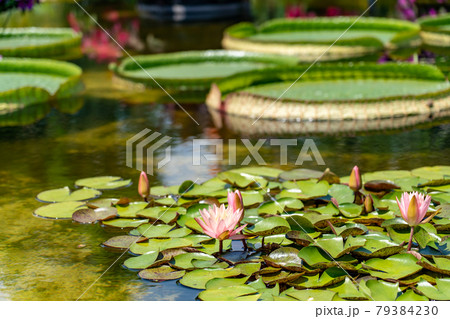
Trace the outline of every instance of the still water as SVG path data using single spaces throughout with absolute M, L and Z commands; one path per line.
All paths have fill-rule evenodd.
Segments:
M 237 139 L 237 164 L 241 163 L 250 153 L 238 140 L 248 137 L 253 145 L 261 138 L 292 138 L 298 140 L 298 147 L 290 147 L 286 165 L 280 165 L 280 147 L 271 147 L 268 140 L 259 151 L 268 165 L 288 169 L 293 167 L 305 139 L 313 138 L 327 166 L 318 167 L 315 162 L 306 162 L 303 167 L 322 169 L 329 166 L 336 174 L 347 175 L 353 165 L 358 164 L 363 171 L 390 169 L 408 169 L 428 165 L 450 165 L 450 123 L 444 120 L 402 130 L 359 134 L 300 134 L 280 135 L 275 132 L 256 135 L 242 126 L 239 134 L 224 127 L 217 128 L 204 105 L 183 105 L 200 126 L 174 104 L 148 103 L 149 94 L 116 89 L 113 85 L 106 64 L 84 58 L 76 61 L 83 68 L 86 91 L 76 108 L 66 113 L 47 107 L 40 121 L 24 126 L 0 127 L 0 226 L 0 300 L 76 300 L 89 288 L 82 300 L 193 300 L 199 292 L 179 285 L 175 282 L 153 283 L 139 279 L 136 273 L 123 269 L 121 265 L 127 255 L 115 262 L 121 254 L 100 248 L 100 243 L 117 234 L 98 225 L 81 225 L 68 221 L 54 221 L 33 217 L 32 212 L 42 204 L 33 199 L 41 190 L 70 186 L 79 178 L 102 175 L 117 175 L 137 181 L 138 171 L 125 166 L 125 144 L 127 139 L 147 128 L 171 137 L 172 161 L 152 177 L 152 184 L 174 185 L 188 179 L 204 181 L 222 170 L 231 168 L 225 160 L 210 161 L 200 166 L 192 166 L 192 140 L 197 139 L 224 139 L 226 144 L 231 139 Z M 171 26 L 152 25 L 149 21 L 140 21 L 139 37 L 144 38 L 150 31 L 157 39 L 155 46 L 164 51 L 191 49 L 220 48 L 220 36 L 223 29 L 232 22 L 211 25 Z M 21 24 L 41 22 L 65 26 L 65 19 L 41 20 L 28 16 L 28 22 L 19 19 Z M 134 185 L 119 194 L 138 199 Z M 108 191 L 104 196 L 119 196 L 118 192 Z M 72 9 L 65 7 L 64 15 Z

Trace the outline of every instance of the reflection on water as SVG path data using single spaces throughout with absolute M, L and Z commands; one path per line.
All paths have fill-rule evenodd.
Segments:
M 172 104 L 148 104 L 149 94 L 114 90 L 106 67 L 81 59 L 85 73 L 86 95 L 81 109 L 67 104 L 52 108 L 48 105 L 40 108 L 25 110 L 25 114 L 36 112 L 36 123 L 22 120 L 23 127 L 9 125 L 0 129 L 0 223 L 2 227 L 0 234 L 0 299 L 15 300 L 75 300 L 115 261 L 120 254 L 104 250 L 99 244 L 114 234 L 98 225 L 80 225 L 67 221 L 54 221 L 32 217 L 33 210 L 42 205 L 33 198 L 42 190 L 72 185 L 77 178 L 99 175 L 118 175 L 132 178 L 136 184 L 138 172 L 125 166 L 125 141 L 146 127 L 172 137 L 173 160 L 151 179 L 153 185 L 161 183 L 168 185 L 178 184 L 187 179 L 204 181 L 221 170 L 230 168 L 225 160 L 219 160 L 200 166 L 192 166 L 192 141 L 196 138 L 221 138 L 227 140 L 248 137 L 253 145 L 261 137 L 280 138 L 285 136 L 298 138 L 298 146 L 289 150 L 288 165 L 280 166 L 280 151 L 265 142 L 259 153 L 269 165 L 285 168 L 292 168 L 306 136 L 312 136 L 326 164 L 338 174 L 345 175 L 355 163 L 365 170 L 394 169 L 408 169 L 425 165 L 449 164 L 450 146 L 450 126 L 447 122 L 399 131 L 369 133 L 356 136 L 350 134 L 332 135 L 316 135 L 288 131 L 288 125 L 280 124 L 278 130 L 269 130 L 266 123 L 261 124 L 263 134 L 255 134 L 248 124 L 240 124 L 239 130 L 216 126 L 204 105 L 186 106 L 188 112 L 199 122 L 199 127 L 183 112 Z M 138 279 L 136 273 L 122 269 L 120 259 L 82 298 L 88 300 L 193 300 L 199 291 L 178 285 L 174 282 L 152 283 Z M 192 50 L 200 48 L 212 40 L 210 48 L 217 48 L 220 32 L 210 33 L 215 29 L 196 26 L 193 33 L 179 33 L 176 26 L 167 35 L 167 41 L 175 48 L 174 39 L 183 35 L 180 48 L 190 42 Z M 241 143 L 237 143 L 237 163 L 241 163 L 250 153 Z M 122 195 L 138 198 L 134 187 L 121 191 Z M 118 192 L 108 191 L 104 196 L 119 196 Z M 314 163 L 305 163 L 305 167 L 318 168 Z M 165 37 L 162 31 L 157 37 Z M 81 244 L 87 247 L 76 248 Z M 236 123 L 230 122 L 228 128 Z

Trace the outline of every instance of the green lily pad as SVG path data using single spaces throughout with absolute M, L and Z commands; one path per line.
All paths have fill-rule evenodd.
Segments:
M 244 299 L 247 300 L 251 300 L 256 301 L 259 297 L 258 291 L 250 286 L 244 285 L 239 285 L 235 286 L 229 286 L 207 289 L 203 291 L 198 295 L 199 299 L 206 301 L 236 301 L 237 298 L 242 297 L 251 297 L 251 299 Z
M 400 187 L 393 182 L 392 181 L 380 180 L 369 180 L 371 181 L 367 181 L 364 185 L 364 187 L 367 191 L 374 192 L 381 192 L 390 191 L 396 189 L 400 189 Z
M 349 255 L 345 255 L 341 257 L 336 259 L 332 259 L 328 254 L 321 249 L 315 246 L 309 246 L 301 249 L 298 255 L 301 259 L 305 261 L 308 265 L 312 267 L 324 269 L 336 266 L 336 264 L 345 269 L 353 269 L 354 271 L 354 266 L 352 264 L 358 263 L 358 260 Z
M 344 244 L 344 239 L 341 236 L 333 237 L 322 238 L 317 240 L 312 244 L 324 250 L 330 254 L 330 256 L 336 259 L 360 247 L 364 246 L 366 239 L 359 237 L 349 237 Z
M 427 167 L 423 167 L 415 169 L 414 168 L 411 172 L 412 175 L 430 180 L 433 180 L 444 179 L 445 176 L 450 176 L 450 167 L 446 166 L 429 166 Z
M 246 188 L 250 186 L 254 186 L 258 188 L 262 188 L 267 185 L 268 181 L 262 177 L 245 173 L 236 173 L 229 171 L 225 172 L 218 173 L 218 178 L 234 186 L 241 188 Z
M 369 267 L 368 271 L 372 276 L 384 279 L 400 279 L 414 274 L 423 268 L 417 264 L 417 258 L 410 254 L 399 254 L 397 255 L 391 256 L 386 259 L 374 258 L 366 261 L 364 265 Z
M 419 261 L 416 263 L 419 265 L 426 269 L 427 269 L 436 273 L 440 273 L 446 275 L 446 276 L 450 276 L 450 259 L 443 258 L 439 258 L 434 256 L 433 257 L 434 264 L 429 261 L 425 258 L 423 258 Z
M 104 221 L 101 224 L 113 227 L 122 228 L 135 228 L 142 224 L 148 223 L 148 219 L 132 219 L 118 218 L 120 219 L 116 219 Z
M 133 244 L 145 240 L 145 238 L 141 237 L 132 236 L 126 235 L 122 235 L 120 236 L 116 236 L 111 238 L 104 242 L 103 241 L 103 245 L 112 248 L 123 249 L 127 249 Z
M 268 236 L 272 235 L 285 233 L 290 230 L 289 224 L 285 219 L 280 217 L 275 216 L 264 219 L 256 224 L 252 230 L 247 230 L 250 234 L 258 236 Z
M 198 289 L 206 289 L 206 283 L 210 280 L 216 278 L 223 278 L 234 277 L 240 275 L 239 269 L 231 268 L 225 269 L 197 269 L 187 273 L 180 281 L 181 284 L 188 287 Z
M 395 179 L 411 177 L 411 172 L 406 170 L 387 170 L 383 171 L 379 171 L 366 173 L 362 175 L 363 181 L 380 180 L 392 181 Z
M 335 198 L 338 202 L 339 203 L 353 203 L 355 198 L 355 196 L 353 190 L 351 190 L 349 186 L 340 184 L 333 184 L 328 191 L 328 193 L 331 197 Z
M 112 219 L 118 217 L 117 213 L 117 209 L 113 207 L 104 208 L 104 207 L 93 209 L 80 209 L 74 212 L 72 216 L 72 219 L 77 222 L 85 224 L 89 223 L 93 223 L 99 221 L 104 221 Z
M 71 219 L 74 212 L 80 209 L 87 208 L 84 203 L 76 201 L 70 201 L 72 202 L 67 202 L 55 203 L 40 207 L 34 211 L 34 216 L 52 219 Z
M 297 244 L 303 246 L 307 246 L 315 240 L 306 233 L 301 231 L 295 230 L 294 230 L 286 233 L 285 237 L 293 241 Z
M 369 299 L 369 297 L 358 289 L 359 285 L 355 284 L 349 277 L 345 277 L 345 278 L 344 282 L 340 283 L 335 286 L 331 287 L 328 288 L 328 290 L 334 291 L 338 293 L 339 297 L 349 300 L 365 300 Z
M 344 203 L 339 205 L 339 209 L 342 215 L 343 215 L 348 218 L 353 218 L 357 217 L 362 214 L 363 208 L 363 207 L 364 206 L 351 203 Z
M 124 261 L 124 266 L 129 269 L 136 269 L 136 270 L 148 268 L 154 264 L 158 256 L 159 252 L 158 251 L 154 251 L 146 254 L 135 257 L 133 257 L 129 258 Z
M 130 251 L 136 255 L 140 255 L 148 253 L 154 251 L 159 251 L 161 252 L 168 249 L 186 247 L 192 246 L 192 241 L 188 239 L 182 238 L 169 238 L 167 239 L 151 239 L 147 242 L 139 243 L 132 244 L 130 247 Z
M 346 271 L 341 268 L 337 267 L 333 267 L 326 269 L 323 273 L 319 274 L 309 275 L 305 275 L 298 279 L 294 281 L 288 284 L 297 288 L 305 289 L 312 288 L 321 288 L 329 286 L 337 283 L 343 281 L 348 274 Z
M 339 210 L 333 203 L 329 202 L 326 206 L 322 206 L 315 208 L 310 208 L 309 211 L 316 212 L 317 212 L 323 215 L 335 216 L 339 215 L 340 211 Z
M 388 282 L 381 280 L 370 280 L 366 281 L 362 280 L 360 283 L 360 290 L 369 296 L 371 300 L 376 301 L 395 301 L 397 297 L 400 290 L 399 287 L 399 283 Z
M 264 275 L 262 277 L 263 282 L 268 285 L 279 284 L 286 283 L 294 281 L 303 275 L 303 273 L 293 273 L 287 272 L 282 270 L 275 273 L 272 273 Z
M 432 300 L 446 300 L 446 301 L 450 300 L 450 278 L 443 278 L 439 279 L 436 279 L 436 286 L 431 285 L 428 281 L 422 280 L 417 285 L 416 289 L 427 297 Z
M 116 176 L 102 176 L 100 177 L 95 177 L 80 179 L 75 182 L 75 185 L 79 187 L 85 187 L 103 190 L 109 190 L 127 187 L 131 185 L 131 179 L 124 180 L 120 177 Z
M 425 248 L 429 243 L 440 242 L 440 238 L 437 234 L 437 232 L 433 225 L 429 224 L 424 224 L 418 225 L 415 229 L 414 234 L 414 238 L 417 242 L 419 245 L 421 249 Z
M 162 266 L 158 268 L 155 268 L 145 269 L 139 272 L 139 275 L 141 278 L 153 281 L 158 282 L 169 280 L 172 280 L 180 278 L 184 276 L 186 272 L 182 269 L 181 271 L 172 269 L 170 266 Z
M 304 207 L 303 203 L 299 200 L 294 198 L 281 198 L 275 202 L 273 201 L 267 202 L 263 204 L 257 209 L 260 214 L 264 213 L 265 214 L 269 214 L 273 215 L 280 214 L 284 212 L 300 210 Z
M 63 188 L 50 190 L 42 192 L 37 195 L 37 199 L 42 202 L 48 203 L 52 203 L 72 201 L 84 201 L 94 199 L 99 197 L 102 193 L 97 190 L 88 188 L 84 188 L 71 192 L 67 186 Z
M 138 217 L 137 213 L 143 210 L 148 206 L 148 202 L 132 202 L 126 205 L 115 205 L 116 209 L 117 207 L 118 215 L 122 218 L 134 218 Z
M 282 293 L 293 298 L 300 301 L 332 301 L 334 296 L 336 295 L 336 292 L 331 291 L 327 290 L 314 289 L 298 290 L 294 288 L 291 288 Z
M 429 299 L 427 297 L 417 294 L 411 289 L 407 290 L 401 295 L 395 300 L 397 301 L 429 301 Z
M 252 244 L 256 247 L 257 244 L 260 244 L 262 247 L 262 239 L 264 239 L 264 243 L 267 244 L 277 244 L 281 246 L 285 246 L 289 245 L 293 243 L 292 241 L 286 238 L 285 234 L 276 234 L 278 235 L 273 235 L 262 237 L 256 237 L 251 239 L 247 239 L 247 243 Z
M 356 236 L 365 234 L 368 230 L 366 226 L 362 224 L 352 223 L 347 223 L 340 227 L 335 227 L 336 234 L 341 237 L 346 238 L 350 236 Z
M 164 186 L 155 186 L 150 188 L 150 195 L 155 196 L 166 196 L 172 194 L 178 194 L 178 192 L 179 186 L 177 185 L 168 187 Z
M 300 180 L 315 179 L 319 179 L 323 174 L 323 172 L 315 170 L 305 169 L 294 169 L 294 170 L 283 172 L 279 175 L 280 178 L 284 180 Z
M 391 241 L 390 237 L 383 235 L 374 233 L 361 236 L 359 237 L 366 239 L 364 246 L 353 251 L 352 254 L 363 257 L 368 258 L 387 257 L 399 253 L 404 248 Z
M 264 198 L 260 191 L 242 191 L 241 194 L 243 199 L 243 203 L 245 207 L 250 207 L 256 204 L 261 204 L 259 203 L 263 202 Z
M 303 271 L 302 264 L 302 259 L 298 257 L 299 250 L 295 248 L 291 247 L 284 247 L 275 250 L 271 252 L 268 256 L 262 256 L 263 260 L 270 266 L 278 268 L 281 267 L 288 270 L 293 271 L 299 271 L 299 272 Z
M 410 192 L 415 191 L 413 187 L 417 187 L 420 184 L 424 183 L 428 181 L 428 179 L 426 179 L 414 176 L 409 177 L 399 178 L 398 178 L 394 180 L 395 184 L 396 184 L 401 187 L 402 190 L 405 191 Z
M 164 207 L 159 206 L 147 208 L 137 212 L 136 215 L 139 217 L 148 218 L 150 221 L 155 222 L 160 221 L 166 224 L 170 224 L 175 222 L 179 214 L 184 214 L 186 211 L 186 209 L 182 207 Z
M 247 277 L 237 278 L 216 278 L 209 280 L 206 284 L 206 289 L 215 289 L 225 287 L 240 286 L 245 284 L 250 277 L 246 276 Z M 258 290 L 258 288 L 254 287 L 250 284 L 249 285 L 249 286 L 254 288 L 254 289 Z M 265 289 L 265 284 L 263 284 Z
M 298 188 L 287 189 L 283 190 L 277 195 L 277 199 L 286 197 L 290 197 L 304 200 L 306 199 L 310 199 L 327 196 L 330 186 L 327 181 L 322 181 L 318 182 L 306 180 L 307 181 L 300 181 L 296 182 Z
M 230 172 L 237 173 L 244 173 L 257 176 L 261 176 L 273 178 L 277 178 L 280 174 L 284 172 L 283 170 L 266 166 L 256 166 L 254 167 L 244 167 L 231 170 L 230 171 Z
M 140 225 L 137 229 L 141 235 L 147 238 L 177 238 L 184 237 L 190 234 L 192 231 L 186 227 L 174 229 L 173 230 L 174 226 L 166 225 L 162 224 L 156 225 L 153 223 L 144 224 Z
M 174 267 L 189 270 L 187 269 L 201 268 L 205 268 L 210 267 L 218 260 L 213 256 L 208 254 L 202 253 L 184 253 L 186 254 L 181 254 L 174 257 Z M 197 263 L 195 267 L 194 265 L 195 261 L 201 261 L 201 264 Z

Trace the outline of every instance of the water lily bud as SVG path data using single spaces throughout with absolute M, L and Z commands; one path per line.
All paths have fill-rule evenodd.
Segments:
M 239 223 L 244 217 L 244 207 L 243 202 L 242 195 L 239 190 L 237 190 L 233 192 L 228 191 L 228 207 L 229 207 L 231 211 L 236 211 L 240 210 L 241 214 L 240 216 Z
M 369 193 L 369 195 L 365 197 L 364 203 L 365 211 L 368 213 L 374 211 L 373 200 L 372 196 Z
M 149 194 L 150 188 L 150 187 L 147 174 L 146 173 L 142 171 L 140 175 L 140 177 L 138 187 L 138 193 L 141 194 L 139 195 L 145 199 Z
M 357 191 L 361 189 L 361 179 L 360 172 L 358 166 L 354 166 L 354 167 L 351 173 L 349 181 L 349 186 L 353 191 Z

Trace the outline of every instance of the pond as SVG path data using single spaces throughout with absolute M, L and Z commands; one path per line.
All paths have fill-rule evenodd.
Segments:
M 216 128 L 205 105 L 185 105 L 186 110 L 201 125 L 196 125 L 186 113 L 173 103 L 159 104 L 145 102 L 146 94 L 115 89 L 111 82 L 111 76 L 106 64 L 100 64 L 84 58 L 76 61 L 83 69 L 86 91 L 79 110 L 72 114 L 49 108 L 49 113 L 35 123 L 24 126 L 0 128 L 0 192 L 0 224 L 4 226 L 0 234 L 0 300 L 75 300 L 80 297 L 84 300 L 194 300 L 199 291 L 178 284 L 174 281 L 155 283 L 139 279 L 136 273 L 123 269 L 122 264 L 127 255 L 116 261 L 120 254 L 107 251 L 98 244 L 115 235 L 99 225 L 83 225 L 68 221 L 55 221 L 33 217 L 32 212 L 42 204 L 34 200 L 39 191 L 70 185 L 79 178 L 104 175 L 115 175 L 133 179 L 133 187 L 120 191 L 120 195 L 137 198 L 136 187 L 139 172 L 126 166 L 126 140 L 146 128 L 171 137 L 172 161 L 151 178 L 151 184 L 176 185 L 188 180 L 204 181 L 222 171 L 232 167 L 225 160 L 212 161 L 200 166 L 192 166 L 192 140 L 200 138 L 234 139 L 249 138 L 253 145 L 260 138 L 292 138 L 298 140 L 297 146 L 290 149 L 286 165 L 280 165 L 280 148 L 271 146 L 268 141 L 262 146 L 260 153 L 268 165 L 285 169 L 294 168 L 296 159 L 306 138 L 313 139 L 326 165 L 318 168 L 316 162 L 306 162 L 302 167 L 322 170 L 329 166 L 337 175 L 346 176 L 355 163 L 363 170 L 411 169 L 429 165 L 449 165 L 450 147 L 450 125 L 447 119 L 401 130 L 384 132 L 305 135 L 300 134 L 263 136 L 244 133 L 240 135 L 225 128 Z M 182 26 L 176 25 L 163 27 L 140 20 L 142 35 L 152 29 L 152 34 L 168 43 L 161 51 L 174 51 L 188 49 L 220 49 L 221 32 L 233 22 Z M 241 163 L 249 154 L 245 147 L 239 146 L 237 150 L 237 163 Z M 108 196 L 118 196 L 118 191 L 109 191 Z M 41 22 L 45 24 L 62 24 L 65 22 Z

